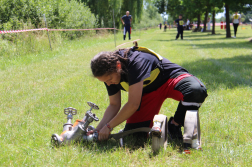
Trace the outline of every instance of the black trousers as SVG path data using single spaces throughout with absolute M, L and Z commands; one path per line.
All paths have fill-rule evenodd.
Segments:
M 208 96 L 206 87 L 204 85 L 199 79 L 194 76 L 190 76 L 185 78 L 178 82 L 174 88 L 176 90 L 182 93 L 183 97 L 184 100 L 179 102 L 177 109 L 174 116 L 174 120 L 181 125 L 184 126 L 184 122 L 185 116 L 187 110 L 198 110 L 203 102 L 204 102 L 206 97 Z M 126 123 L 124 130 L 125 131 L 137 128 L 144 127 L 149 127 L 151 122 L 154 120 L 150 120 L 148 121 L 141 122 L 135 123 Z M 170 78 L 176 78 L 181 75 L 185 73 L 186 72 L 179 72 L 175 74 Z
M 237 31 L 239 24 L 240 23 L 235 24 L 237 23 L 233 23 L 234 31 L 234 36 L 236 36 Z
M 126 33 L 128 32 L 129 40 L 131 39 L 130 34 L 130 25 L 125 25 L 124 28 L 124 41 L 126 37 Z
M 187 110 L 198 110 L 203 102 L 204 102 L 206 97 L 208 96 L 206 87 L 205 86 L 199 79 L 194 76 L 190 76 L 192 77 L 187 77 L 183 79 L 177 83 L 174 89 L 182 93 L 184 97 L 184 100 L 179 102 L 177 109 L 174 116 L 174 120 L 175 122 L 180 124 L 180 125 L 184 126 L 184 122 L 185 116 Z
M 181 35 L 181 39 L 183 39 L 183 27 L 181 28 L 176 29 L 178 30 L 178 32 L 176 36 L 176 39 L 180 38 L 179 37 L 179 35 Z

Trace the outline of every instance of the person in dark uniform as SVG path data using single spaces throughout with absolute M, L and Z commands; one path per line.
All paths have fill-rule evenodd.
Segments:
M 91 68 L 93 76 L 105 84 L 109 98 L 109 104 L 102 119 L 94 131 L 99 131 L 99 135 L 98 140 L 107 140 L 111 130 L 126 120 L 125 131 L 141 127 L 152 127 L 154 116 L 159 113 L 159 111 L 165 99 L 170 98 L 180 102 L 175 113 L 174 117 L 170 117 L 168 124 L 168 131 L 172 139 L 176 139 L 183 140 L 181 129 L 184 124 L 185 115 L 187 110 L 198 110 L 207 96 L 207 90 L 203 83 L 184 68 L 170 61 L 151 50 L 147 49 L 150 52 L 143 51 L 139 51 L 139 48 L 136 46 L 129 49 L 121 49 L 111 52 L 99 52 L 91 61 Z M 128 101 L 121 109 L 121 90 L 128 92 Z
M 128 32 L 129 40 L 131 39 L 130 35 L 130 31 L 132 19 L 132 17 L 133 16 L 129 15 L 129 10 L 128 12 L 127 10 L 126 15 L 124 15 L 121 19 L 122 22 L 124 26 L 124 37 L 123 37 L 125 41 L 126 35 L 127 31 Z
M 160 29 L 160 31 L 162 27 L 162 23 L 159 24 Z
M 178 20 L 177 18 L 174 22 L 174 25 L 176 22 L 177 30 L 176 41 L 179 37 L 180 34 L 181 36 L 181 40 L 183 40 L 183 31 L 184 27 L 183 29 L 184 21 L 182 20 L 182 16 L 180 13 Z
M 167 22 L 165 22 L 164 27 L 164 32 L 166 32 L 167 26 Z

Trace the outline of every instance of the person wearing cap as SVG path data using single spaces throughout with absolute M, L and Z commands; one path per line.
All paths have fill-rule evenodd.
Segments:
M 129 40 L 131 39 L 130 34 L 131 24 L 132 20 L 132 16 L 131 16 L 129 11 L 126 11 L 126 15 L 125 15 L 121 17 L 121 21 L 124 26 L 124 33 L 122 34 L 124 34 L 123 38 L 125 41 L 126 35 L 127 31 L 128 32 Z

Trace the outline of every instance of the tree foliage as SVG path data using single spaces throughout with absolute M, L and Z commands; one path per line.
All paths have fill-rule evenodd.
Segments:
M 250 0 L 223 0 L 224 5 L 225 3 L 226 15 L 226 37 L 229 38 L 231 37 L 230 24 L 230 11 L 234 11 L 232 12 L 238 11 L 242 12 L 247 11 L 252 9 L 252 1 Z
M 118 29 L 122 26 L 120 19 L 129 10 L 133 18 L 133 22 L 132 26 L 140 23 L 143 10 L 143 0 L 48 0 L 44 1 L 38 0 L 0 0 L 0 29 L 3 30 L 15 29 L 19 27 L 22 28 L 23 23 L 29 22 L 35 27 L 44 27 L 43 20 L 43 13 L 46 17 L 48 22 L 48 27 L 59 28 L 79 28 L 102 27 L 113 27 L 113 9 L 114 11 L 115 24 Z M 153 5 L 151 0 L 146 0 L 144 1 Z M 149 10 L 152 12 L 156 12 L 156 10 Z M 148 11 L 144 13 L 148 15 Z
M 98 20 L 99 26 L 104 27 L 112 27 L 113 23 L 113 15 L 112 13 L 114 9 L 114 14 L 116 27 L 120 27 L 121 23 L 120 19 L 124 14 L 125 16 L 126 11 L 129 11 L 133 18 L 133 23 L 136 23 L 140 21 L 143 8 L 143 0 L 82 0 L 80 1 L 86 4 L 90 7 L 92 13 L 94 13 L 98 18 Z
M 160 23 L 162 22 L 162 18 L 160 14 L 158 13 L 158 9 L 154 6 L 154 2 L 156 1 L 152 0 L 145 0 L 144 2 L 144 6 L 141 19 L 140 18 L 140 22 L 136 23 L 135 29 L 136 28 L 140 29 L 144 28 L 156 26 Z
M 197 18 L 198 22 L 198 26 L 196 27 L 199 27 L 200 19 L 203 14 L 204 14 L 204 25 L 206 25 L 206 21 L 209 13 L 212 13 L 213 19 L 212 17 L 212 21 L 216 22 L 214 18 L 216 13 L 220 12 L 222 7 L 225 6 L 226 10 L 227 29 L 226 32 L 227 32 L 226 37 L 231 37 L 230 28 L 230 16 L 229 12 L 232 11 L 237 11 L 244 12 L 251 11 L 252 7 L 252 1 L 250 0 L 155 0 L 155 5 L 158 9 L 159 13 L 164 13 L 164 12 L 168 13 L 171 17 L 175 18 L 180 14 L 181 14 L 185 17 L 190 19 L 191 20 Z M 212 34 L 215 34 L 214 27 L 213 28 Z M 207 26 L 204 26 L 204 30 L 205 28 Z
M 65 0 L 49 0 L 45 1 L 35 0 L 1 0 L 0 7 L 0 18 L 2 27 L 0 27 L 2 29 L 8 30 L 12 29 L 21 28 L 23 23 L 31 22 L 32 25 L 37 28 L 40 27 L 44 27 L 43 22 L 43 15 L 45 14 L 49 27 L 56 28 L 88 28 L 96 26 L 96 20 L 95 15 L 91 13 L 90 9 L 82 3 L 77 1 L 71 0 L 73 1 Z

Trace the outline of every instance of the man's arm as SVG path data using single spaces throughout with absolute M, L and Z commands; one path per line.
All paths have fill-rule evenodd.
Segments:
M 98 125 L 96 129 L 97 130 L 101 130 L 103 126 L 107 123 L 112 119 L 113 119 L 120 109 L 121 105 L 121 91 L 118 91 L 115 95 L 109 96 L 109 99 L 110 103 L 106 110 L 102 119 Z
M 143 81 L 141 81 L 137 83 L 130 86 L 129 85 L 128 101 L 123 107 L 118 114 L 111 119 L 108 124 L 111 127 L 109 128 L 113 128 L 120 124 L 126 120 L 136 112 L 140 105 L 142 95 L 143 85 Z M 110 133 L 110 129 L 105 125 L 106 126 L 103 126 L 99 132 L 99 135 L 98 140 L 104 140 L 108 139 Z
M 115 127 L 120 124 L 124 121 L 126 120 L 132 115 L 136 112 L 140 105 L 141 101 L 143 86 L 143 81 L 141 81 L 137 83 L 130 86 L 129 89 L 128 97 L 128 101 L 123 107 L 119 113 L 109 122 L 109 124 L 112 128 Z
M 174 24 L 177 28 L 177 25 L 174 20 Z
M 132 18 L 131 16 L 130 23 L 132 23 Z
M 123 25 L 125 24 L 122 18 L 121 17 L 121 21 Z

